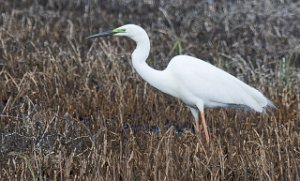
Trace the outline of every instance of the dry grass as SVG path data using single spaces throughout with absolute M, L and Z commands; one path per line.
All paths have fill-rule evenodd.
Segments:
M 217 1 L 191 1 L 175 0 L 171 2 L 149 1 L 93 1 L 68 1 L 51 0 L 47 1 L 11 1 L 1 2 L 0 29 L 0 109 L 1 113 L 0 132 L 0 180 L 251 180 L 300 180 L 300 106 L 299 49 L 300 35 L 299 28 L 300 4 L 291 0 L 274 1 Z M 148 85 L 135 74 L 130 61 L 130 54 L 135 45 L 130 40 L 113 38 L 87 42 L 84 38 L 94 32 L 119 26 L 128 22 L 139 24 L 146 28 L 152 40 L 152 50 L 149 63 L 155 68 L 162 69 L 167 63 L 170 57 L 180 52 L 203 58 L 228 71 L 261 90 L 275 103 L 278 109 L 264 115 L 255 113 L 223 109 L 207 110 L 207 120 L 213 137 L 210 145 L 199 145 L 192 128 L 193 117 L 181 102 L 161 93 Z

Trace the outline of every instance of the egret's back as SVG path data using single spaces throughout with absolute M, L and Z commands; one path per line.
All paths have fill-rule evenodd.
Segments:
M 262 112 L 265 107 L 273 105 L 263 94 L 254 88 L 248 85 L 226 72 L 206 62 L 196 58 L 189 56 L 184 55 L 180 55 L 173 58 L 169 64 L 166 70 L 177 80 L 177 93 L 182 100 L 189 105 L 194 106 L 190 104 L 197 105 L 196 101 L 203 101 L 203 104 L 207 107 L 222 107 L 230 105 L 244 105 L 249 107 L 253 109 L 258 112 Z

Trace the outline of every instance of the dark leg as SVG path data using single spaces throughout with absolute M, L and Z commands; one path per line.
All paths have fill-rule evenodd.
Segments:
M 196 120 L 195 119 L 196 125 L 195 124 L 196 131 L 198 133 L 196 133 L 200 144 L 201 142 L 202 144 L 201 133 L 202 125 L 200 125 L 200 119 Z

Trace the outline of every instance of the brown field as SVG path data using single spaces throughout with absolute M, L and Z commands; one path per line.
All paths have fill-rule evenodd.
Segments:
M 0 136 L 0 180 L 294 180 L 300 180 L 300 22 L 300 2 L 291 0 L 271 1 L 222 0 L 218 1 L 179 0 L 163 1 L 156 0 L 126 1 L 108 0 L 73 1 L 61 0 L 12 0 L 8 1 L 0 0 Z M 148 63 L 157 69 L 163 69 L 174 54 L 188 54 L 201 58 L 227 71 L 260 90 L 276 105 L 277 109 L 269 110 L 267 114 L 260 114 L 249 111 L 228 109 L 206 109 L 206 116 L 212 140 L 210 144 L 199 144 L 193 128 L 193 117 L 183 103 L 153 88 L 139 77 L 131 66 L 130 55 L 135 46 L 133 42 L 125 38 L 105 38 L 88 41 L 84 38 L 93 33 L 117 27 L 127 23 L 139 24 L 147 30 L 151 39 L 152 47 Z

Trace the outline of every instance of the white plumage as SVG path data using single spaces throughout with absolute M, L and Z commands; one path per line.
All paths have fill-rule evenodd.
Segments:
M 172 58 L 166 69 L 161 71 L 152 68 L 145 63 L 150 51 L 150 43 L 149 38 L 145 30 L 136 25 L 130 24 L 129 25 L 125 25 L 108 32 L 100 33 L 91 36 L 87 38 L 112 35 L 117 36 L 125 36 L 134 40 L 137 44 L 136 48 L 132 54 L 132 59 L 133 65 L 139 75 L 151 85 L 164 92 L 180 99 L 189 107 L 196 121 L 196 128 L 198 131 L 198 137 L 201 142 L 201 128 L 199 122 L 199 112 L 200 112 L 207 142 L 209 142 L 209 136 L 204 115 L 204 107 L 226 107 L 231 105 L 248 107 L 258 112 L 262 112 L 268 106 L 275 107 L 260 91 L 248 85 L 226 72 L 204 61 L 197 58 L 185 55 L 179 55 Z
M 168 66 L 165 70 L 169 76 L 174 78 L 176 83 L 177 89 L 176 89 L 179 95 L 184 94 L 178 98 L 182 98 L 185 103 L 189 105 L 193 104 L 195 100 L 200 99 L 206 107 L 215 107 L 231 105 L 244 105 L 249 107 L 253 109 L 258 112 L 262 112 L 264 107 L 272 104 L 262 93 L 250 86 L 241 81 L 230 74 L 204 61 L 190 56 L 184 55 L 178 55 L 171 60 Z M 185 93 L 189 93 L 186 96 Z

